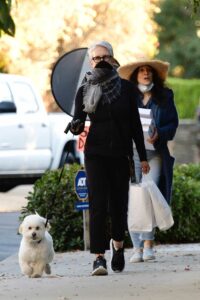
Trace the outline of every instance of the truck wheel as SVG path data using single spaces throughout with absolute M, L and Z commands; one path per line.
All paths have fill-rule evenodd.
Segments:
M 73 154 L 74 153 L 69 152 L 68 157 L 66 152 L 65 151 L 62 155 L 60 163 L 60 166 L 58 167 L 61 167 L 65 164 L 72 164 L 76 162 L 76 160 Z
M 6 192 L 15 187 L 15 185 L 1 184 L 0 185 L 0 192 Z
M 66 156 L 65 163 L 67 164 L 71 164 L 75 163 L 76 160 L 75 159 L 74 155 L 71 153 L 70 152 L 67 158 Z

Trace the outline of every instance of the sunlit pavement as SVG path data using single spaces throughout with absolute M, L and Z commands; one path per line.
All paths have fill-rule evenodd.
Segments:
M 0 212 L 13 212 L 20 211 L 22 207 L 26 205 L 27 204 L 27 200 L 26 197 L 27 197 L 29 192 L 32 191 L 33 185 L 22 185 L 14 188 L 7 192 L 1 193 L 0 194 Z

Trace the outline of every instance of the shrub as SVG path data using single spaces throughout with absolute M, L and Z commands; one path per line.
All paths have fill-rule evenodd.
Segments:
M 27 206 L 23 208 L 20 219 L 23 219 L 26 215 L 34 213 L 37 211 L 41 216 L 45 217 L 47 213 L 53 214 L 50 221 L 51 227 L 50 232 L 54 241 L 54 247 L 56 251 L 62 251 L 76 249 L 83 249 L 83 228 L 82 213 L 75 210 L 74 206 L 77 198 L 74 187 L 74 180 L 76 172 L 80 169 L 79 165 L 75 164 L 65 168 L 59 184 L 58 183 L 61 170 L 48 171 L 38 180 L 36 182 L 33 188 L 33 192 L 29 192 L 28 197 L 27 195 L 28 202 Z
M 175 101 L 177 109 L 179 116 L 180 119 L 193 119 L 197 116 L 196 115 L 197 108 L 200 103 L 200 80 L 198 79 L 187 79 L 169 78 L 168 80 L 168 84 L 167 84 L 174 92 Z
M 60 170 L 49 171 L 44 174 L 41 179 L 37 180 L 34 186 L 33 191 L 28 194 L 28 204 L 22 211 L 21 220 L 27 215 L 36 211 L 44 217 L 48 211 L 52 213 L 51 226 L 51 232 L 54 242 L 55 251 L 83 250 L 83 227 L 82 212 L 77 212 L 74 207 L 77 197 L 74 188 L 74 180 L 76 172 L 80 169 L 80 165 L 74 164 L 64 169 L 63 175 L 59 184 L 58 181 L 60 174 Z M 200 165 L 189 164 L 187 165 L 176 165 L 174 171 L 174 180 L 172 198 L 172 210 L 175 223 L 172 228 L 164 232 L 157 230 L 156 235 L 156 242 L 163 243 L 174 243 L 199 242 L 200 232 L 199 219 L 200 221 Z M 132 245 L 129 234 L 126 232 L 125 247 L 131 247 Z M 108 227 L 107 238 L 109 241 L 110 235 L 110 223 L 108 219 Z M 54 203 L 52 207 L 52 201 L 54 194 Z
M 199 242 L 200 232 L 199 219 L 200 221 L 200 166 L 193 164 L 186 165 L 177 165 L 174 170 L 174 179 L 172 197 L 172 201 L 171 205 L 175 224 L 172 228 L 165 232 L 157 231 L 156 240 L 160 242 L 171 243 Z

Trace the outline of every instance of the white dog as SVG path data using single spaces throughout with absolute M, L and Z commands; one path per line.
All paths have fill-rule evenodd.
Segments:
M 22 223 L 19 228 L 19 233 L 22 233 L 22 238 L 19 251 L 19 262 L 22 273 L 29 276 L 29 277 L 34 278 L 41 277 L 44 271 L 47 274 L 51 274 L 51 268 L 49 264 L 53 260 L 54 254 L 53 241 L 51 235 L 47 231 L 50 227 L 48 224 L 45 228 L 46 219 L 42 217 L 37 214 L 33 215 L 30 215 L 24 218 Z

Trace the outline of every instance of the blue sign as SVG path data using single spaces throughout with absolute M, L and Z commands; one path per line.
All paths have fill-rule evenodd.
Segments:
M 89 202 L 77 201 L 75 204 L 75 208 L 78 210 L 82 210 L 89 209 Z
M 79 200 L 82 201 L 87 200 L 88 198 L 88 190 L 86 178 L 86 174 L 84 170 L 79 170 L 76 175 L 75 180 L 75 191 Z

